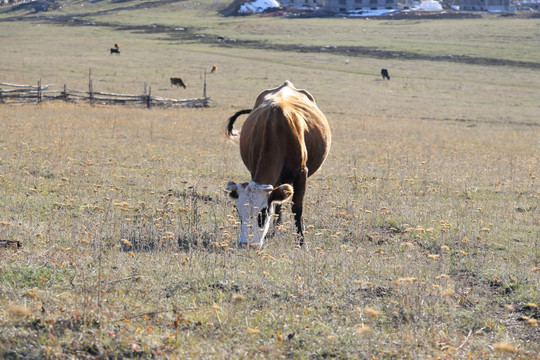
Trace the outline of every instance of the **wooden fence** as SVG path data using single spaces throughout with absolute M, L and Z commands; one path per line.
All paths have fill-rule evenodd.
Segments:
M 38 103 L 57 100 L 72 102 L 87 102 L 93 105 L 96 104 L 109 105 L 118 104 L 122 105 L 131 104 L 135 105 L 141 104 L 149 108 L 153 106 L 161 106 L 170 107 L 174 106 L 185 107 L 209 107 L 210 98 L 206 96 L 206 71 L 204 79 L 203 97 L 199 98 L 183 99 L 173 99 L 156 96 L 151 96 L 151 87 L 144 86 L 144 91 L 142 95 L 130 94 L 122 94 L 94 91 L 91 73 L 89 76 L 89 90 L 85 91 L 69 89 L 64 83 L 63 90 L 50 90 L 51 85 L 42 85 L 40 78 L 36 86 L 5 83 L 0 83 L 0 104 L 33 103 Z

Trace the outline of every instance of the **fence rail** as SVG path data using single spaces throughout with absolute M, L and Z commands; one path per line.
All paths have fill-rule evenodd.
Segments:
M 133 105 L 141 104 L 149 108 L 155 106 L 171 107 L 175 106 L 184 107 L 209 107 L 210 97 L 206 97 L 206 75 L 204 86 L 203 97 L 199 98 L 181 99 L 174 99 L 151 95 L 151 87 L 146 92 L 146 83 L 144 87 L 144 93 L 140 95 L 134 94 L 124 94 L 96 91 L 93 90 L 93 85 L 90 72 L 89 79 L 89 91 L 69 89 L 64 85 L 63 90 L 48 90 L 53 85 L 42 85 L 39 78 L 37 86 L 6 83 L 0 83 L 0 104 L 40 103 L 40 102 L 60 100 L 70 102 L 87 102 L 91 104 L 113 105 L 115 104 L 124 105 L 128 104 Z

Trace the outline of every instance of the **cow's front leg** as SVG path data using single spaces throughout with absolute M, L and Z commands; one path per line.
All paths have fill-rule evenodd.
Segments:
M 275 236 L 277 230 L 278 224 L 279 226 L 282 222 L 282 204 L 276 204 L 274 205 L 273 216 L 272 214 L 273 218 L 272 224 L 269 231 L 267 235 L 269 237 L 271 237 Z

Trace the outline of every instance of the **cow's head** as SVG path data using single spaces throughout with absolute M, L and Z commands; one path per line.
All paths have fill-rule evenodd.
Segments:
M 262 246 L 270 225 L 270 220 L 274 212 L 274 204 L 286 201 L 291 198 L 293 191 L 292 185 L 284 184 L 276 188 L 271 185 L 261 185 L 252 181 L 248 183 L 239 184 L 229 181 L 227 188 L 231 197 L 236 199 L 236 205 L 241 221 L 241 229 L 238 244 L 241 245 L 257 244 Z

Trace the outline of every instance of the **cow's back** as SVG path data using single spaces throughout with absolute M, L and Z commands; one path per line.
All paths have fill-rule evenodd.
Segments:
M 240 138 L 240 149 L 243 162 L 250 171 L 253 178 L 263 177 L 266 182 L 270 177 L 273 184 L 288 177 L 289 171 L 294 178 L 294 172 L 304 167 L 308 167 L 308 177 L 316 172 L 324 161 L 330 148 L 331 138 L 328 122 L 315 103 L 313 97 L 307 91 L 294 89 L 291 83 L 287 82 L 277 89 L 267 90 L 260 94 L 251 113 L 243 125 Z M 268 176 L 263 173 L 279 172 L 279 178 Z

